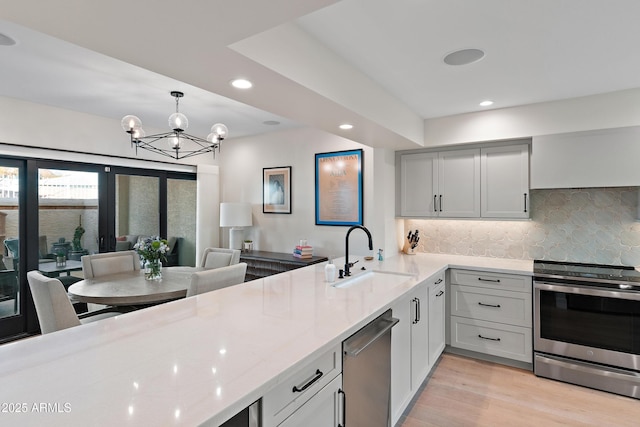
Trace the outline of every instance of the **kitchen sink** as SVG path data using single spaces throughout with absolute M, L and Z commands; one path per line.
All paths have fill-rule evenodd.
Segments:
M 399 272 L 375 270 L 371 270 L 369 271 L 362 271 L 354 272 L 352 276 L 341 279 L 336 279 L 336 282 L 331 285 L 334 287 L 340 289 L 356 287 L 371 290 L 369 291 L 387 290 L 403 283 L 416 276 L 414 274 Z

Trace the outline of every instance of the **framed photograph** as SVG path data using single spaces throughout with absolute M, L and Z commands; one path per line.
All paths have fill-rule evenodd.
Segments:
M 291 214 L 291 165 L 285 167 L 263 168 L 263 213 L 272 213 Z
M 363 149 L 315 154 L 315 225 L 324 225 L 347 226 L 363 224 Z

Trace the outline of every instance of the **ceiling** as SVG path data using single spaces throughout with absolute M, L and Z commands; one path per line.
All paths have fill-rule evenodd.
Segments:
M 185 0 L 176 11 L 175 1 L 161 0 L 90 2 L 83 0 L 0 0 L 0 32 L 17 40 L 16 46 L 0 46 L 0 96 L 23 99 L 117 119 L 129 113 L 139 116 L 145 125 L 162 129 L 175 106 L 169 90 L 185 91 L 180 110 L 190 119 L 189 132 L 204 137 L 213 123 L 223 121 L 230 129 L 229 139 L 300 126 L 310 126 L 375 147 L 412 148 L 422 146 L 425 119 L 630 89 L 640 87 L 640 56 L 638 52 L 640 4 L 637 0 L 310 0 L 234 0 Z M 464 47 L 484 50 L 484 59 L 468 65 L 452 66 L 443 63 L 444 55 Z M 228 84 L 235 77 L 246 77 L 255 83 L 253 89 L 241 91 Z M 338 130 L 338 125 L 347 122 L 355 125 L 351 131 Z M 495 101 L 491 107 L 478 106 L 486 98 Z

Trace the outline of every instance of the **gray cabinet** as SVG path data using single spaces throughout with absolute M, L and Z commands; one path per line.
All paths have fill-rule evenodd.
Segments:
M 530 209 L 529 196 L 529 143 L 520 141 L 509 144 L 502 143 L 471 148 L 442 151 L 398 152 L 397 157 L 397 188 L 396 213 L 398 217 L 417 218 L 431 218 L 435 217 L 450 218 L 528 218 Z
M 335 378 L 308 401 L 280 424 L 279 427 L 298 427 L 302 426 L 309 427 L 336 427 L 342 425 L 342 414 L 340 410 L 340 391 L 342 384 L 342 376 L 340 375 Z
M 399 216 L 406 217 L 478 217 L 480 213 L 480 149 L 465 149 L 438 152 L 404 153 L 399 155 L 399 184 L 398 188 L 399 196 Z
M 338 410 L 338 391 L 342 386 L 342 364 L 341 343 L 330 350 L 320 355 L 292 372 L 288 373 L 285 378 L 280 379 L 278 385 L 265 394 L 262 399 L 262 423 L 263 427 L 288 426 L 337 426 L 339 417 Z
M 426 283 L 422 283 L 414 288 L 410 293 L 392 306 L 393 316 L 400 321 L 393 329 L 392 334 L 391 357 L 391 409 L 392 425 L 396 424 L 403 412 L 410 402 L 413 396 L 428 373 L 428 304 Z
M 505 358 L 527 363 L 532 363 L 532 277 L 500 273 L 452 269 L 450 276 L 451 280 L 450 293 L 451 330 L 450 331 L 452 347 Z
M 518 144 L 514 145 L 481 148 L 481 217 L 492 218 L 528 218 L 530 210 L 529 193 L 529 144 Z
M 429 325 L 428 343 L 429 361 L 429 368 L 433 367 L 443 351 L 445 347 L 445 306 L 446 298 L 445 275 L 444 272 L 437 277 L 429 288 Z

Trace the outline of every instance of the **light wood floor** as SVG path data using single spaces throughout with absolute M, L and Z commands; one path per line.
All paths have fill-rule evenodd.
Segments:
M 538 427 L 561 426 L 596 426 L 600 427 L 627 426 L 640 426 L 640 400 L 633 399 L 547 379 L 536 377 L 532 372 L 450 354 L 444 354 L 431 377 L 417 397 L 409 411 L 398 423 L 396 427 L 455 426 L 534 426 Z

